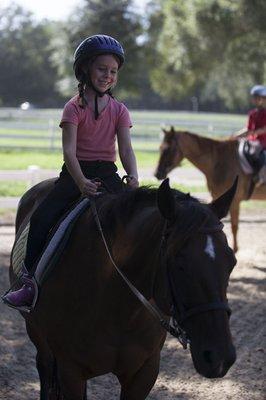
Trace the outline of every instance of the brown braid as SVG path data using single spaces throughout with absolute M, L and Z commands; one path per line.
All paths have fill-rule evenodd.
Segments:
M 79 97 L 79 104 L 81 108 L 85 108 L 88 104 L 88 103 L 85 97 L 85 93 L 86 83 L 82 80 L 81 80 L 78 85 Z

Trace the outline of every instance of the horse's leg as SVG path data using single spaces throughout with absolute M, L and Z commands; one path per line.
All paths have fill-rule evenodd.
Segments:
M 160 355 L 160 351 L 158 351 L 144 363 L 144 365 L 138 370 L 136 374 L 128 379 L 128 376 L 122 377 L 118 377 L 121 385 L 121 393 L 120 400 L 145 400 L 153 387 L 156 381 L 159 371 Z
M 230 208 L 231 226 L 232 233 L 233 237 L 233 249 L 235 253 L 238 251 L 237 234 L 238 230 L 239 216 L 240 203 L 238 201 L 237 203 L 233 202 Z
M 68 362 L 64 360 L 60 360 L 58 363 L 58 374 L 60 385 L 62 392 L 64 400 L 87 400 L 87 396 L 86 392 L 87 382 L 82 379 L 80 371 L 78 371 L 73 364 Z
M 55 377 L 54 376 L 54 365 L 55 361 L 54 357 L 49 348 L 45 339 L 34 325 L 26 321 L 26 327 L 29 337 L 35 346 L 37 351 L 36 358 L 36 366 L 38 371 L 40 382 L 40 400 L 56 400 L 60 398 L 53 394 L 53 388 L 52 388 Z

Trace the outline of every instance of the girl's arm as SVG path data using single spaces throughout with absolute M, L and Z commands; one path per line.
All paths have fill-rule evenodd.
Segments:
M 62 127 L 62 141 L 63 153 L 64 161 L 69 172 L 72 177 L 77 185 L 81 193 L 86 196 L 95 195 L 100 184 L 99 182 L 94 182 L 86 178 L 83 173 L 81 169 L 80 165 L 76 156 L 77 132 L 77 126 L 73 124 L 65 122 Z
M 136 159 L 131 143 L 130 133 L 130 129 L 126 127 L 118 129 L 117 134 L 118 144 L 118 148 L 120 159 L 124 168 L 126 172 L 130 177 L 127 181 L 129 186 L 133 188 L 137 188 L 139 186 Z
M 266 126 L 263 127 L 255 130 L 251 133 L 258 135 L 261 135 L 266 133 Z
M 244 128 L 240 129 L 239 131 L 235 132 L 230 136 L 234 137 L 243 137 L 247 136 L 249 131 L 248 130 L 245 126 Z

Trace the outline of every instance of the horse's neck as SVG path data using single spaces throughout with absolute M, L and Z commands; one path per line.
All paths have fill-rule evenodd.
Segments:
M 125 274 L 129 276 L 133 276 L 132 283 L 141 289 L 143 295 L 149 300 L 154 299 L 157 305 L 162 308 L 164 312 L 170 309 L 168 287 L 166 281 L 167 276 L 164 267 L 161 263 L 161 244 L 163 232 L 163 223 L 160 218 L 158 223 L 158 217 L 144 218 L 139 214 L 128 221 L 127 228 L 130 239 L 128 242 L 128 234 L 124 232 L 121 240 L 122 231 L 117 234 L 118 242 L 120 250 L 120 255 L 123 255 L 123 259 L 121 259 L 120 264 L 125 266 Z M 141 211 L 145 214 L 145 208 Z M 119 259 L 118 254 L 115 259 Z
M 211 139 L 203 138 L 199 137 L 199 136 L 187 133 L 184 133 L 181 138 L 180 145 L 184 157 L 188 159 L 193 165 L 206 175 L 210 169 L 213 163 L 213 147 Z

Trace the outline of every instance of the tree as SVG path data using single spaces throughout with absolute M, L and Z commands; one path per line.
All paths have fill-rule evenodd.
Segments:
M 58 79 L 58 72 L 53 60 L 53 49 L 51 46 L 51 40 L 52 34 L 48 22 L 38 23 L 33 20 L 32 14 L 18 5 L 12 4 L 10 7 L 1 9 L 0 16 L 0 52 L 1 56 L 0 71 L 0 95 L 1 103 L 6 106 L 17 106 L 25 101 L 42 106 L 52 106 L 58 103 L 60 96 L 55 85 Z
M 265 25 L 266 3 L 262 0 L 241 0 L 237 2 L 229 0 L 188 0 L 184 2 L 180 0 L 164 0 L 161 4 L 163 14 L 161 31 L 157 46 L 157 57 L 160 56 L 160 63 L 155 64 L 151 72 L 152 86 L 156 91 L 169 99 L 195 95 L 200 98 L 202 102 L 220 100 L 230 109 L 240 110 L 247 106 L 249 87 L 257 83 L 261 83 L 265 80 L 266 66 L 265 62 L 266 50 L 264 45 L 266 29 Z
M 119 73 L 119 77 L 118 94 L 124 98 L 128 96 L 138 96 L 138 92 L 136 83 L 139 76 L 139 68 L 141 57 L 140 50 L 141 48 L 137 41 L 142 32 L 142 26 L 140 21 L 138 15 L 134 13 L 132 5 L 132 0 L 86 0 L 84 5 L 76 10 L 75 14 L 68 23 L 67 34 L 69 38 L 69 54 L 73 55 L 75 49 L 80 42 L 89 36 L 97 34 L 106 34 L 112 36 L 121 42 L 125 50 L 126 63 Z M 73 75 L 72 64 L 72 59 L 67 70 Z

